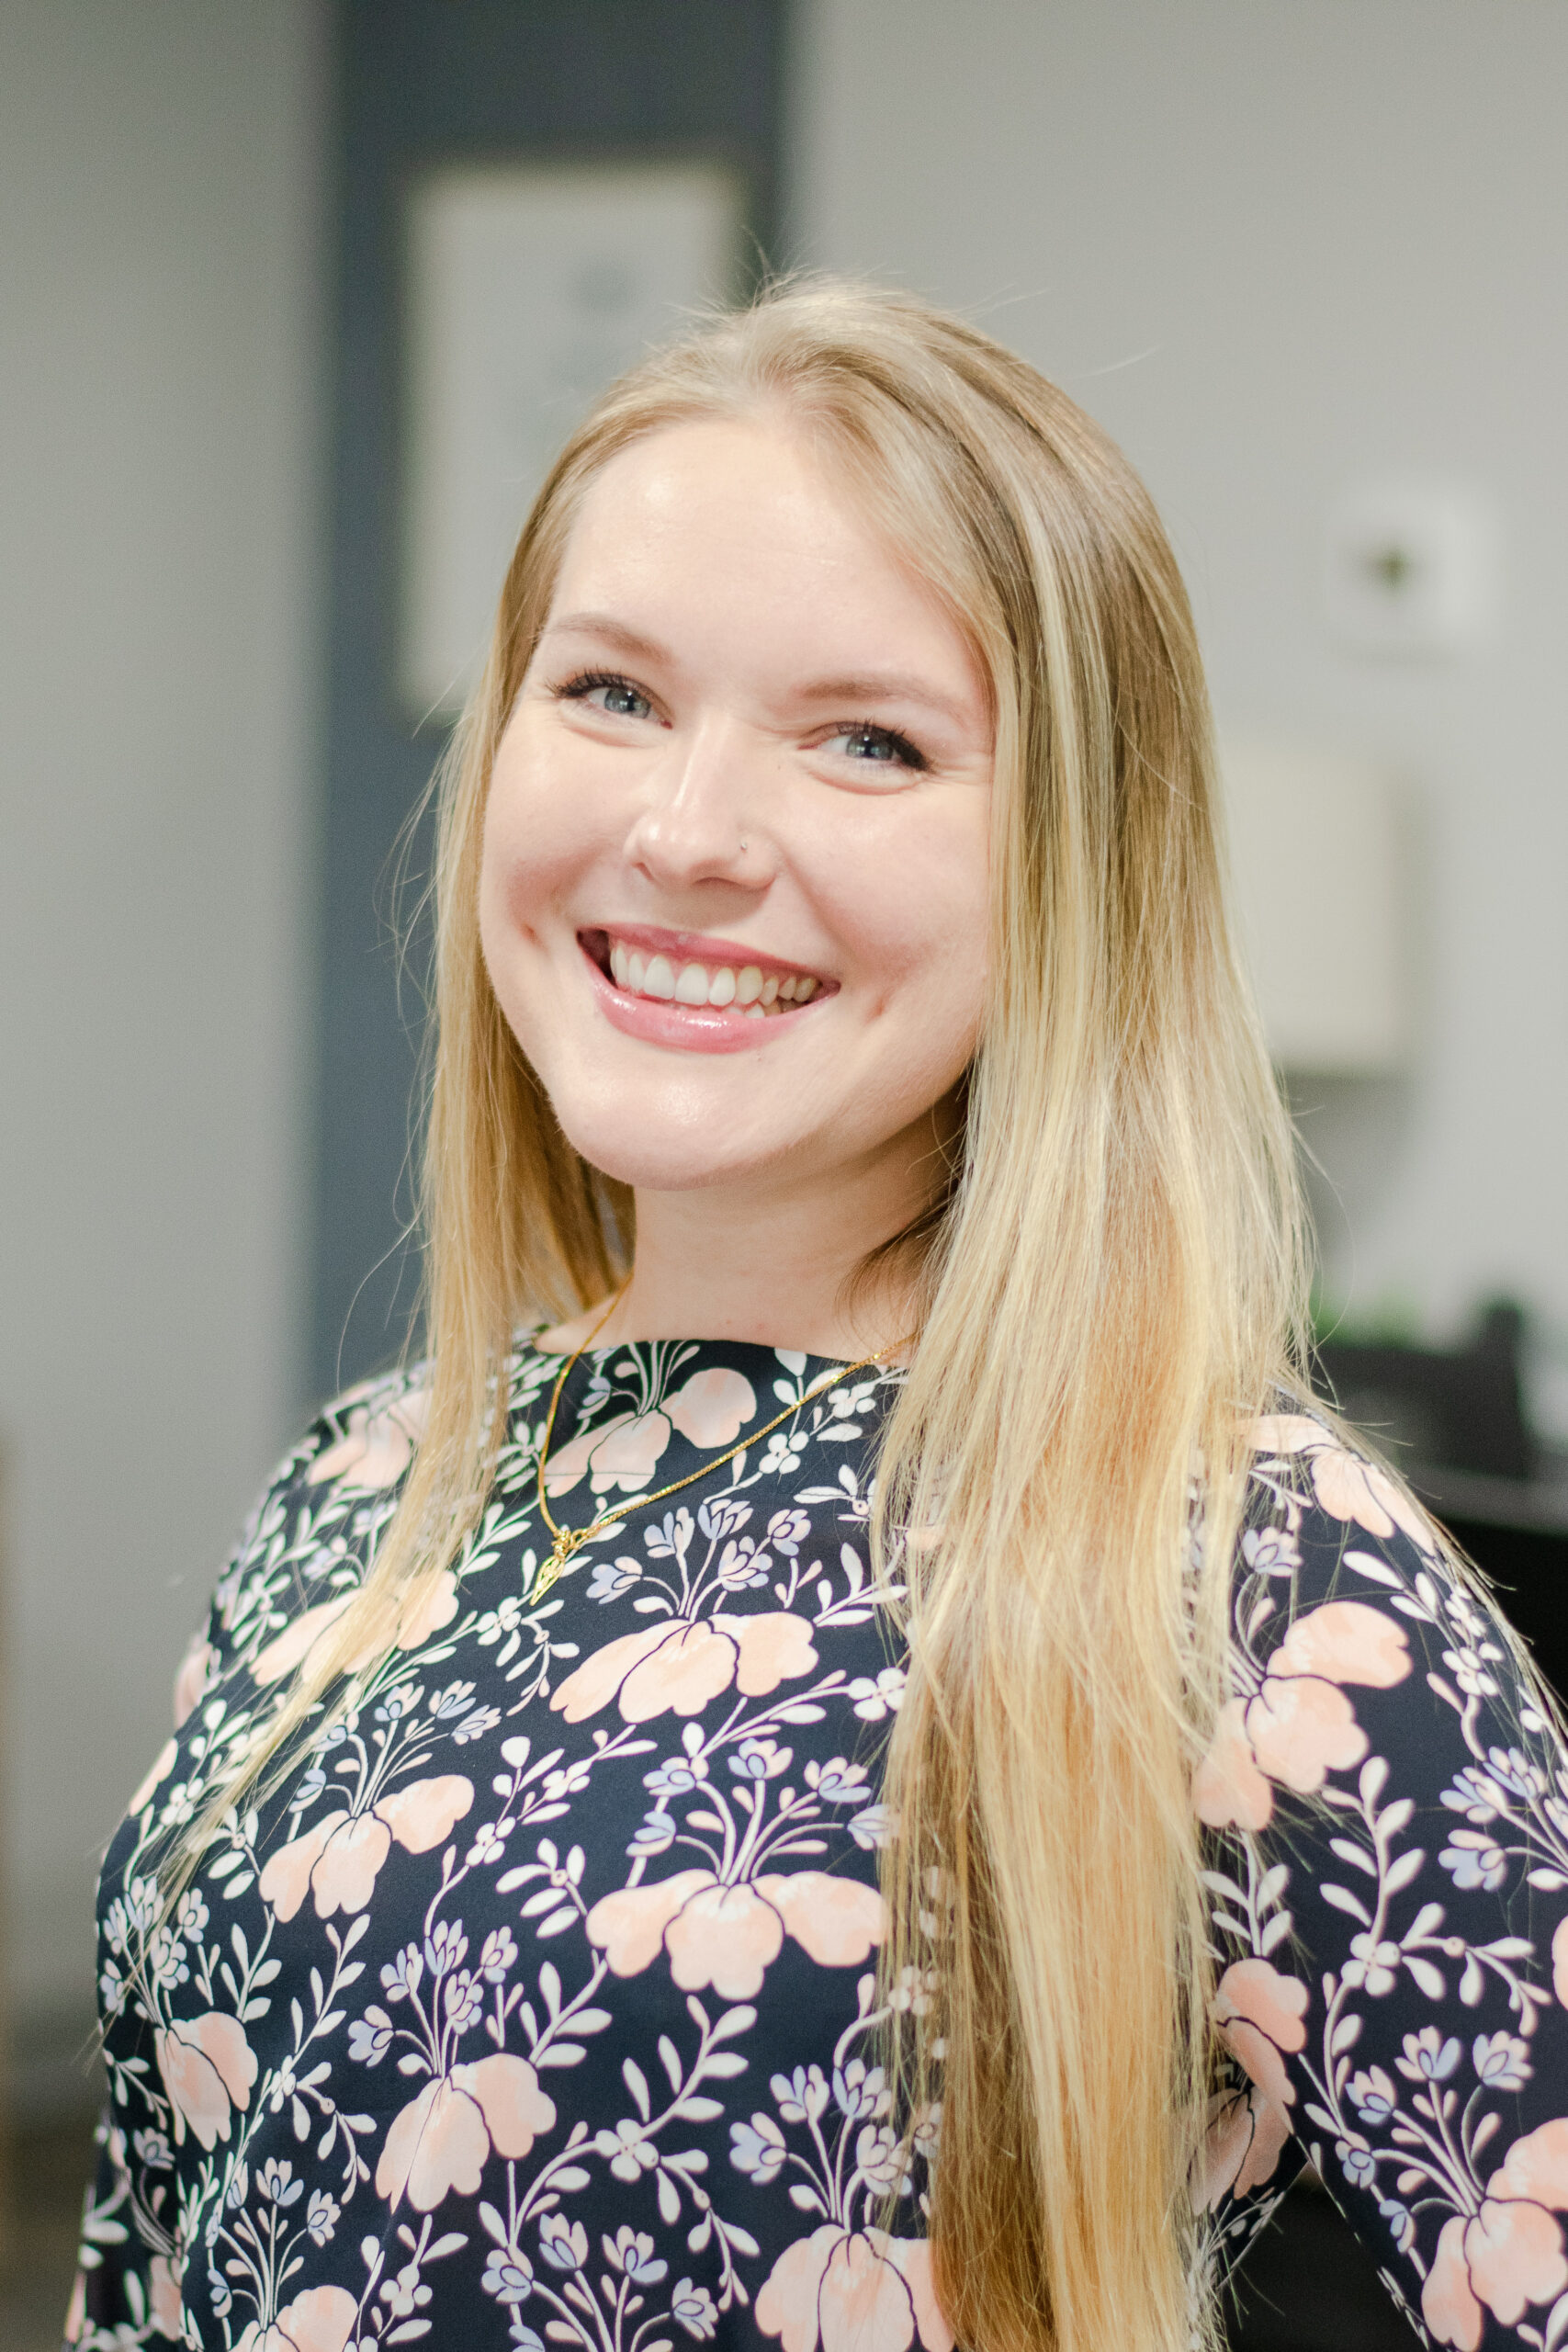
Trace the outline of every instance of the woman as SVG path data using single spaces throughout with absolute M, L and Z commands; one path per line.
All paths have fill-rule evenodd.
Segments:
M 1187 600 L 1148 498 L 1102 434 L 1021 360 L 919 302 L 825 283 L 787 288 L 649 361 L 599 405 L 542 490 L 507 577 L 488 671 L 446 768 L 439 866 L 438 1042 L 426 1162 L 431 1361 L 340 1399 L 280 1469 L 180 1679 L 180 1723 L 109 1852 L 100 1896 L 110 2115 L 73 2340 L 333 2352 L 413 2341 L 648 2352 L 672 2343 L 1150 2352 L 1212 2335 L 1216 2279 L 1310 2155 L 1431 2340 L 1463 2346 L 1556 2343 L 1568 2310 L 1568 2029 L 1562 1752 L 1513 1641 L 1405 1495 L 1305 1407 L 1291 1143 L 1224 921 L 1207 706 Z

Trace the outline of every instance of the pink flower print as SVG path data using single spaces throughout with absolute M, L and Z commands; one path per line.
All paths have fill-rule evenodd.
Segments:
M 606 1644 L 561 1682 L 550 1703 L 572 1724 L 581 1722 L 617 1698 L 624 1720 L 643 1723 L 667 1712 L 687 1716 L 698 1714 L 732 1682 L 746 1696 L 766 1695 L 784 1680 L 807 1674 L 818 1663 L 808 1622 L 789 1612 L 774 1611 L 741 1616 L 717 1616 L 707 1625 L 679 1619 L 650 1626 Z
M 1423 2315 L 1438 2341 L 1467 2352 L 1478 2352 L 1488 2309 L 1506 2326 L 1516 2325 L 1529 2304 L 1553 2301 L 1568 2284 L 1562 2229 L 1552 2214 L 1568 2211 L 1568 2120 L 1555 2119 L 1517 2141 L 1488 2183 L 1478 2213 L 1454 2215 L 1445 2223 L 1422 2295 Z
M 1267 1416 L 1253 1424 L 1252 1445 L 1258 1453 L 1278 1456 L 1308 1454 L 1315 1497 L 1322 1508 L 1342 1521 L 1353 1521 L 1375 1536 L 1387 1538 L 1398 1528 L 1423 1548 L 1431 1549 L 1433 1532 L 1422 1510 L 1386 1472 L 1353 1454 L 1329 1428 L 1307 1415 Z
M 219 2139 L 229 2140 L 231 2109 L 245 2109 L 257 2075 L 257 2061 L 236 2018 L 210 2011 L 197 2018 L 177 2020 L 154 2035 L 154 2058 L 173 2108 L 175 2143 L 183 2145 L 187 2127 L 209 2154 Z
M 403 1651 L 418 1650 L 452 1622 L 458 1612 L 457 1583 L 454 1572 L 446 1567 L 433 1577 L 418 1579 L 404 1600 L 400 1612 L 395 1646 Z M 371 1662 L 368 1651 L 353 1662 L 356 1667 Z
M 449 1775 L 421 1780 L 378 1801 L 368 1813 L 331 1815 L 271 1855 L 261 1874 L 258 1891 L 281 1922 L 293 1919 L 310 1892 L 318 1917 L 326 1918 L 341 1908 L 347 1915 L 366 1909 L 394 1838 L 412 1853 L 424 1853 L 443 1841 L 473 1804 L 473 1785 L 464 1775 Z
M 382 1490 L 394 1485 L 406 1472 L 415 1448 L 424 1434 L 431 1393 L 425 1388 L 405 1394 L 374 1410 L 367 1404 L 350 1409 L 344 1436 L 318 1457 L 309 1472 L 310 1484 L 342 1478 L 350 1490 Z
M 694 1374 L 678 1393 L 666 1400 L 665 1410 L 671 1423 L 694 1445 L 707 1451 L 733 1444 L 747 1423 L 756 1416 L 757 1405 L 754 1391 L 743 1376 L 730 1369 L 715 1368 Z
M 1553 1991 L 1559 2003 L 1568 2008 L 1568 1917 L 1558 1923 L 1551 1939 L 1552 1973 Z
M 175 1679 L 173 1705 L 175 1728 L 179 1730 L 207 1691 L 216 1655 L 203 1634 L 197 1634 L 188 1645 Z
M 152 1765 L 130 1800 L 128 1811 L 131 1816 L 138 1815 L 173 1768 L 177 1753 L 177 1743 L 172 1736 L 160 1751 Z
M 555 2103 L 540 2088 L 535 2068 L 518 2056 L 502 2054 L 454 2067 L 449 2075 L 432 2080 L 393 2120 L 375 2176 L 376 2191 L 394 2209 L 405 2195 L 416 2211 L 430 2212 L 452 2191 L 475 2195 L 491 2150 L 511 2160 L 527 2155 L 538 2135 L 555 2126 Z
M 1334 1442 L 1325 1424 L 1306 1415 L 1274 1415 L 1262 1417 L 1254 1422 L 1250 1434 L 1251 1448 L 1258 1454 L 1276 1457 L 1291 1456 Z
M 306 2290 L 277 2313 L 276 2321 L 266 2325 L 253 2321 L 235 2345 L 235 2352 L 345 2352 L 354 2333 L 358 2309 L 352 2295 L 341 2287 L 326 2286 Z
M 299 1669 L 310 1672 L 317 1645 L 323 1643 L 358 1594 L 350 1590 L 305 1611 L 259 1653 L 252 1668 L 253 1679 L 263 1686 L 274 1683 Z M 455 1618 L 459 1608 L 455 1572 L 446 1567 L 433 1577 L 418 1579 L 401 1603 L 393 1645 L 404 1651 L 420 1648 Z M 362 1649 L 345 1663 L 352 1671 L 368 1665 L 380 1649 L 378 1644 Z
M 626 1494 L 641 1492 L 653 1482 L 654 1475 L 669 1443 L 671 1424 L 664 1412 L 636 1415 L 627 1411 L 579 1435 L 549 1457 L 545 1477 L 546 1492 L 552 1500 L 570 1493 L 586 1475 L 596 1497 L 615 1489 Z
M 149 2315 L 155 2332 L 171 2342 L 182 2342 L 184 2336 L 181 2285 L 166 2257 L 158 2254 L 152 2257 L 149 2276 Z
M 1385 1689 L 1404 1680 L 1412 1668 L 1405 1634 L 1391 1616 L 1361 1601 L 1330 1601 L 1297 1618 L 1270 1660 L 1258 1690 L 1250 1699 L 1234 1698 L 1221 1710 L 1209 1749 L 1193 1778 L 1193 1802 L 1199 1818 L 1210 1826 L 1262 1829 L 1271 1819 L 1275 1781 L 1304 1795 L 1320 1790 L 1329 1770 L 1348 1770 L 1364 1759 L 1369 1744 L 1341 1686 L 1348 1682 Z
M 1387 1538 L 1398 1529 L 1423 1549 L 1431 1549 L 1433 1539 L 1430 1525 L 1417 1505 L 1377 1465 L 1360 1461 L 1344 1448 L 1331 1447 L 1314 1453 L 1311 1465 L 1314 1492 L 1321 1508 L 1341 1521 L 1353 1521 L 1375 1537 Z
M 265 1687 L 291 1674 L 305 1662 L 317 1642 L 329 1633 L 355 1596 L 349 1591 L 304 1611 L 277 1636 L 259 1652 L 252 1667 L 253 1679 Z
M 760 2331 L 781 2339 L 784 2352 L 906 2352 L 917 2338 L 927 2352 L 951 2352 L 954 2341 L 936 2299 L 928 2241 L 888 2237 L 884 2232 L 850 2233 L 839 2224 L 826 2223 L 780 2255 L 758 2297 L 755 2314 Z
M 753 1883 L 725 1884 L 709 1870 L 693 1869 L 656 1883 L 616 1891 L 592 1905 L 585 1923 L 590 1942 L 605 1952 L 613 1973 L 623 1978 L 642 1973 L 664 1951 L 669 1955 L 673 1983 L 684 1992 L 712 1988 L 727 2000 L 746 1999 L 757 1995 L 787 1932 L 820 1966 L 859 1966 L 883 1939 L 886 1918 L 878 1889 L 855 1880 L 816 1871 L 765 1876 Z
M 1211 2100 L 1208 2131 L 1193 2169 L 1191 2192 L 1194 2210 L 1200 2213 L 1211 2211 L 1229 2189 L 1241 2199 L 1274 2177 L 1280 2154 L 1292 2132 L 1288 2120 L 1254 2083 L 1244 2092 L 1234 2090 Z
M 1285 2069 L 1282 2052 L 1299 2052 L 1306 2043 L 1304 2018 L 1310 1998 L 1308 1987 L 1299 1980 L 1284 1976 L 1267 1960 L 1250 1958 L 1228 1966 L 1219 1981 L 1213 2015 L 1217 2030 L 1249 2077 L 1278 2111 L 1293 2105 L 1295 2094 Z

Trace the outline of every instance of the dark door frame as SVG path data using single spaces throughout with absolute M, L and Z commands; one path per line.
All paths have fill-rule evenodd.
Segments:
M 776 233 L 785 0 L 338 0 L 334 14 L 336 225 L 324 790 L 317 844 L 319 946 L 309 1383 L 319 1398 L 386 1363 L 403 1348 L 417 1303 L 417 1253 L 410 1239 L 413 1127 L 428 940 L 415 922 L 400 983 L 393 935 L 393 858 L 446 741 L 439 725 L 412 729 L 400 709 L 392 673 L 397 585 L 401 198 L 412 175 L 434 162 L 641 159 L 670 153 L 723 159 L 741 175 L 759 268 Z M 428 861 L 428 828 L 409 843 L 410 903 Z

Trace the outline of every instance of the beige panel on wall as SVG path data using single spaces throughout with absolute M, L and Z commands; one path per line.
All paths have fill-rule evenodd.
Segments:
M 1396 778 L 1377 764 L 1285 741 L 1235 738 L 1222 751 L 1235 912 L 1275 1061 L 1289 1070 L 1351 1075 L 1388 1072 L 1401 1066 L 1411 1046 L 1413 917 L 1407 820 Z

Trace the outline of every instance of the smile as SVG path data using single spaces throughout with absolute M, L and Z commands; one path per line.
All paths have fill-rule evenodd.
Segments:
M 604 983 L 619 1026 L 649 1036 L 650 1042 L 737 1045 L 758 1037 L 758 1025 L 781 1023 L 837 990 L 834 983 L 773 958 L 701 936 L 638 928 L 590 929 L 579 933 L 580 945 Z

